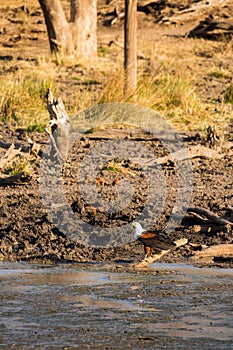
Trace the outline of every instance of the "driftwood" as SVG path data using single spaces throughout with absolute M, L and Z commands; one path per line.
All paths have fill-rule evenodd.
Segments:
M 184 152 L 183 150 L 178 151 L 163 157 L 159 158 L 156 160 L 158 164 L 164 164 L 168 162 L 169 161 L 173 161 L 174 158 L 177 161 L 182 161 L 187 159 L 198 158 L 207 158 L 220 159 L 222 158 L 226 155 L 215 150 L 199 145 L 198 146 L 194 146 L 188 149 L 188 152 Z
M 137 11 L 153 17 L 155 22 L 173 24 L 182 23 L 189 23 L 203 19 L 210 14 L 217 13 L 217 9 L 220 8 L 224 9 L 223 14 L 225 18 L 232 18 L 231 9 L 231 4 L 230 0 L 201 0 L 189 2 L 180 2 L 172 1 L 172 5 L 169 1 L 162 0 L 150 1 L 143 1 L 139 0 L 137 3 Z M 99 13 L 105 18 L 105 24 L 109 25 L 113 25 L 119 21 L 125 16 L 124 1 L 108 1 L 108 5 L 101 8 Z
M 205 224 L 193 225 L 191 231 L 193 233 L 200 233 L 213 234 L 215 232 L 219 232 L 221 230 L 226 229 L 227 231 L 227 226 L 228 225 L 224 226 L 217 225 L 210 221 L 209 224 Z
M 227 33 L 232 35 L 233 33 L 233 22 L 232 20 L 224 21 L 220 21 L 214 20 L 210 15 L 209 17 L 202 21 L 194 28 L 188 33 L 188 37 L 202 37 L 207 38 L 209 37 L 213 38 Z M 217 33 L 216 34 L 216 30 L 221 31 Z
M 11 144 L 9 148 L 8 148 L 6 152 L 0 160 L 0 170 L 4 168 L 5 167 L 7 163 L 11 162 L 15 156 L 19 155 L 21 153 L 21 149 L 20 148 L 18 149 L 14 147 L 14 144 Z
M 20 152 L 29 153 L 31 152 L 35 154 L 39 154 L 41 145 L 33 141 L 29 138 L 28 141 L 29 145 L 25 145 L 21 143 L 15 142 L 14 141 L 14 145 L 13 143 L 14 148 L 20 150 Z M 12 143 L 7 142 L 0 140 L 0 148 L 6 149 L 6 150 L 10 148 L 12 145 Z
M 143 268 L 152 263 L 155 261 L 159 260 L 160 258 L 170 252 L 172 250 L 162 250 L 160 253 L 156 254 L 153 255 L 146 258 L 140 262 L 135 265 L 134 264 L 134 268 Z M 175 243 L 177 248 L 186 245 L 188 242 L 189 241 L 185 238 L 178 240 L 173 243 Z
M 205 16 L 210 13 L 211 14 L 215 8 L 224 4 L 226 4 L 226 0 L 213 0 L 205 1 L 201 0 L 197 2 L 195 2 L 190 6 L 184 9 L 179 11 L 175 10 L 173 15 L 169 17 L 163 17 L 162 21 L 164 22 L 177 23 L 186 23 L 191 21 L 191 20 L 203 18 Z
M 15 142 L 14 144 L 14 148 L 16 149 L 20 149 L 20 151 L 25 152 L 30 152 L 31 148 L 31 146 L 26 146 L 20 143 Z M 0 141 L 0 148 L 7 149 L 9 149 L 11 147 L 12 143 L 2 141 L 1 139 Z
M 138 129 L 132 129 L 132 125 L 123 124 L 119 124 L 119 128 L 105 128 L 101 130 L 95 130 L 94 129 L 92 133 L 87 133 L 88 138 L 92 140 L 104 140 L 119 139 L 126 138 L 140 141 L 141 140 L 155 140 L 159 139 L 156 137 L 149 131 Z M 124 125 L 125 128 L 121 128 L 121 125 Z M 167 134 L 169 135 L 169 131 Z
M 20 172 L 14 175 L 8 175 L 4 174 L 4 170 L 8 167 L 12 165 L 16 157 L 18 157 L 18 161 L 24 160 L 29 162 L 33 160 L 39 155 L 40 151 L 40 144 L 33 142 L 29 137 L 28 139 L 29 146 L 27 146 L 16 143 L 9 144 L 2 141 L 0 143 L 0 147 L 7 150 L 0 160 L 0 186 L 22 184 L 26 181 L 28 181 L 30 177 L 23 171 Z
M 116 14 L 117 16 L 111 21 L 111 25 L 112 25 L 116 24 L 117 21 L 123 19 L 125 17 L 125 13 L 124 12 L 122 13 L 117 13 L 117 12 L 116 10 Z
M 92 140 L 102 140 L 121 139 L 123 138 L 131 140 L 140 141 L 153 141 L 159 139 L 159 135 L 153 135 L 150 131 L 139 129 L 128 129 L 107 129 L 94 131 L 93 133 L 87 134 L 87 137 Z M 157 164 L 161 165 L 174 160 L 178 161 L 182 161 L 187 159 L 198 158 L 207 158 L 220 159 L 224 157 L 226 153 L 221 153 L 214 149 L 209 148 L 201 145 L 196 145 L 198 146 L 193 146 L 188 149 L 188 152 L 184 152 L 182 149 L 166 156 L 161 157 L 156 159 Z M 173 132 L 171 136 L 168 130 L 166 133 L 166 137 L 168 140 L 172 140 Z M 230 149 L 232 147 L 232 143 L 224 145 L 226 144 L 222 144 L 226 149 Z M 161 137 L 164 137 L 163 132 L 161 130 Z
M 10 176 L 8 176 L 4 178 L 0 178 L 0 186 L 17 185 L 21 185 L 26 181 L 28 181 L 30 177 L 25 174 L 24 172 L 20 172 L 20 173 Z
M 188 213 L 192 213 L 196 215 L 196 214 L 201 215 L 205 217 L 215 224 L 217 225 L 224 226 L 233 226 L 233 222 L 225 218 L 220 217 L 218 216 L 214 213 L 206 209 L 198 207 L 184 207 L 182 208 L 188 212 Z
M 29 147 L 18 143 L 13 143 L 11 144 L 0 141 L 0 148 L 7 149 L 5 153 L 0 160 L 0 186 L 16 185 L 20 185 L 24 183 L 31 178 L 23 171 L 20 172 L 14 175 L 7 175 L 3 173 L 8 167 L 12 165 L 16 157 L 18 157 L 18 161 L 28 161 L 29 163 L 37 157 L 40 153 L 40 144 L 33 142 L 29 137 L 28 139 Z
M 69 118 L 62 100 L 59 96 L 56 101 L 53 97 L 52 93 L 49 89 L 46 98 L 47 96 L 47 106 L 50 116 L 50 121 L 46 127 L 45 132 L 49 135 L 52 145 L 51 154 L 50 154 L 52 158 L 57 158 L 62 164 L 67 156 L 69 149 L 70 124 Z
M 221 255 L 219 256 L 215 256 L 213 259 L 214 262 L 217 263 L 232 263 L 233 265 L 233 255 Z
M 191 259 L 195 260 L 206 261 L 210 261 L 217 257 L 224 256 L 233 256 L 233 244 L 221 244 L 213 246 L 212 246 L 195 253 L 191 258 Z

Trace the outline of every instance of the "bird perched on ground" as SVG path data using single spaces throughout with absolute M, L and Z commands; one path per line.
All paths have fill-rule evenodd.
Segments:
M 141 225 L 141 224 L 137 222 L 133 222 L 132 224 L 135 228 L 135 233 L 134 235 L 135 239 L 142 243 L 144 245 L 145 257 L 146 259 L 152 248 L 153 249 L 158 253 L 162 250 L 174 249 L 173 248 L 177 246 L 176 245 L 166 234 L 161 232 L 157 230 L 144 230 Z

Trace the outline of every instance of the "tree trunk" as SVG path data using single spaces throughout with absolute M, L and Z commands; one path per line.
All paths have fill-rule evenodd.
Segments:
M 96 23 L 97 23 L 97 8 L 96 4 L 97 0 L 70 0 L 70 22 L 68 22 L 61 4 L 60 0 L 38 0 L 42 9 L 44 16 L 48 34 L 51 53 L 59 52 L 65 55 L 70 55 L 82 58 L 96 58 L 97 54 Z
M 44 16 L 48 34 L 51 52 L 56 52 L 63 51 L 64 54 L 71 54 L 74 49 L 72 42 L 72 37 L 69 24 L 66 19 L 63 9 L 59 0 L 39 0 Z
M 135 92 L 137 85 L 137 0 L 125 0 L 125 14 L 124 31 L 125 35 L 124 44 L 124 60 L 125 80 L 124 89 L 126 94 Z
M 83 57 L 95 57 L 97 54 L 97 39 L 96 35 L 97 27 L 97 0 L 71 0 L 73 7 L 76 11 L 72 10 L 71 15 L 72 13 L 73 27 L 73 41 L 75 48 L 79 54 Z
M 70 0 L 71 5 L 70 6 L 70 21 L 73 22 L 74 22 L 77 14 L 77 0 Z

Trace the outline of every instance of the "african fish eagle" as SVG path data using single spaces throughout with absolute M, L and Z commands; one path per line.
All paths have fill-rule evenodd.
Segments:
M 141 224 L 137 222 L 133 222 L 132 224 L 135 228 L 135 233 L 134 235 L 135 239 L 142 243 L 144 245 L 145 257 L 145 259 L 153 248 L 157 253 L 163 250 L 173 249 L 177 245 L 164 233 L 162 233 L 157 230 L 144 230 L 141 225 Z

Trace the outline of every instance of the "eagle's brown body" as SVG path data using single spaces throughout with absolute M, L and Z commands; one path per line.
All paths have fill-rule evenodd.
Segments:
M 160 250 L 165 250 L 172 249 L 176 246 L 174 242 L 165 234 L 160 232 L 152 231 L 145 231 L 136 239 L 144 245 L 145 254 L 147 255 L 150 253 L 151 249 L 153 249 L 158 252 L 162 251 Z

